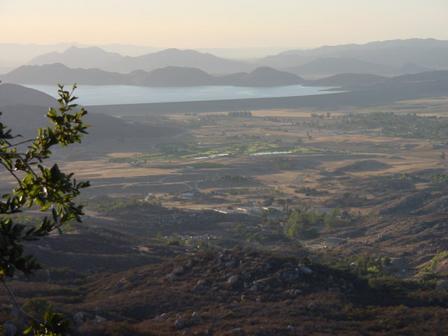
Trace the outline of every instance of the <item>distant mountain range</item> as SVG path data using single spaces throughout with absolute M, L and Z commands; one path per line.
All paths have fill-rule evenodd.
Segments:
M 258 68 L 249 73 L 241 72 L 228 75 L 211 75 L 197 68 L 175 67 L 172 66 L 154 70 L 150 72 L 140 70 L 125 74 L 117 73 L 96 69 L 83 69 L 81 68 L 73 69 L 59 63 L 47 65 L 28 65 L 20 67 L 0 77 L 5 82 L 25 84 L 46 84 L 55 85 L 59 83 L 66 84 L 70 84 L 75 83 L 89 85 L 132 85 L 157 87 L 223 85 L 259 87 L 280 86 L 301 84 L 305 81 L 299 76 L 267 67 Z
M 203 53 L 193 50 L 168 49 L 135 57 L 123 56 L 117 53 L 108 52 L 96 47 L 82 48 L 76 47 L 72 47 L 63 52 L 56 52 L 48 53 L 34 58 L 28 63 L 32 65 L 39 65 L 61 63 L 67 66 L 75 68 L 96 68 L 107 71 L 126 73 L 138 70 L 150 71 L 169 66 L 198 68 L 200 70 L 214 74 L 226 74 L 235 72 L 248 71 L 253 70 L 256 66 L 245 62 L 221 58 L 208 53 Z
M 319 86 L 338 87 L 349 90 L 356 91 L 362 91 L 380 87 L 383 88 L 387 87 L 396 89 L 403 88 L 410 85 L 413 86 L 423 85 L 427 87 L 433 86 L 438 93 L 437 95 L 440 95 L 440 90 L 444 90 L 446 88 L 448 96 L 448 70 L 441 70 L 439 71 L 431 71 L 414 74 L 410 74 L 392 77 L 387 77 L 368 74 L 341 74 L 319 79 L 305 81 L 305 85 L 314 86 Z
M 29 65 L 20 67 L 0 77 L 3 82 L 33 85 L 45 84 L 50 85 L 62 84 L 69 85 L 75 83 L 83 85 L 130 85 L 156 87 L 185 87 L 221 85 L 251 87 L 269 87 L 295 85 L 316 86 L 341 88 L 347 90 L 358 90 L 372 87 L 376 85 L 394 85 L 415 82 L 431 82 L 444 83 L 448 78 L 448 70 L 432 71 L 390 77 L 361 73 L 349 73 L 339 74 L 322 78 L 306 80 L 297 75 L 267 67 L 260 67 L 249 73 L 241 72 L 228 75 L 212 75 L 196 68 L 174 67 L 166 67 L 148 72 L 139 70 L 126 74 L 116 73 L 95 69 L 73 69 L 61 64 L 51 64 L 38 66 Z M 6 95 L 2 99 L 7 102 L 10 96 Z M 44 99 L 42 103 L 46 104 L 48 101 Z
M 62 52 L 58 51 L 47 53 L 33 58 L 28 64 L 33 65 L 40 65 L 60 63 L 72 68 L 82 68 L 86 69 L 95 68 L 106 71 L 121 73 L 127 73 L 138 70 L 149 71 L 171 66 L 178 67 L 196 68 L 211 74 L 227 74 L 239 72 L 249 72 L 260 66 L 265 66 L 293 73 L 306 78 L 319 78 L 344 73 L 356 73 L 392 76 L 434 70 L 448 69 L 448 41 L 429 39 L 411 39 L 407 40 L 396 40 L 356 44 L 323 47 L 305 50 L 292 50 L 283 52 L 279 54 L 248 61 L 232 60 L 193 50 L 168 49 L 133 57 L 125 56 L 96 47 L 71 47 Z
M 293 69 L 294 73 L 305 76 L 309 74 L 315 77 L 323 72 L 320 66 L 325 68 L 325 75 L 337 74 L 345 72 L 390 75 L 396 75 L 431 70 L 448 69 L 448 41 L 429 39 L 411 39 L 407 40 L 396 40 L 347 45 L 329 46 L 306 50 L 291 50 L 259 60 L 259 64 L 281 69 Z M 316 69 L 310 68 L 310 62 Z
M 63 52 L 74 45 L 71 43 L 64 43 L 44 45 L 45 44 L 31 44 L 9 43 L 0 43 L 0 73 L 4 73 L 25 64 L 28 64 L 30 60 L 41 55 L 56 52 Z M 119 53 L 130 56 L 137 56 L 160 50 L 159 48 L 131 45 L 121 44 L 104 44 L 97 46 L 102 49 L 114 53 Z M 76 44 L 77 47 L 89 47 L 86 45 Z
M 374 85 L 386 82 L 391 79 L 390 78 L 382 76 L 367 74 L 345 73 L 331 76 L 319 79 L 312 80 L 308 80 L 304 83 L 309 86 L 336 87 L 352 90 L 356 90 L 368 87 Z
M 338 74 L 348 73 L 357 74 L 393 75 L 399 71 L 390 66 L 382 65 L 351 58 L 335 58 L 319 58 L 303 65 L 286 68 L 289 72 L 303 76 L 307 78 L 321 78 Z
M 13 83 L 40 84 L 74 83 L 96 85 L 135 85 L 161 87 L 216 85 L 251 86 L 276 86 L 300 84 L 343 87 L 349 90 L 384 82 L 389 77 L 420 73 L 431 73 L 448 69 L 448 41 L 428 39 L 411 39 L 376 42 L 359 45 L 350 45 L 330 46 L 307 50 L 292 50 L 249 62 L 231 60 L 192 50 L 167 49 L 134 57 L 125 56 L 96 47 L 71 47 L 63 51 L 52 52 L 34 58 L 29 65 L 20 67 L 0 77 L 0 80 Z
M 448 41 L 429 39 L 410 39 L 406 40 L 395 40 L 375 42 L 364 44 L 354 44 L 334 46 L 326 46 L 314 49 L 304 50 L 292 50 L 262 59 L 261 63 L 276 67 L 290 67 L 302 65 L 319 58 L 349 58 L 356 59 L 377 64 L 381 64 L 398 68 L 406 64 L 418 64 L 429 68 L 438 67 L 448 67 Z

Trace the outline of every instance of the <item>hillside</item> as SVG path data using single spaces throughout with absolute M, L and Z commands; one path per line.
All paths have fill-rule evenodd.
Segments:
M 411 74 L 399 76 L 396 77 L 391 79 L 390 82 L 400 82 L 404 83 L 406 82 L 410 83 L 427 82 L 444 82 L 448 81 L 448 70 L 446 71 L 432 71 L 415 74 Z
M 115 150 L 131 151 L 150 147 L 162 139 L 177 136 L 186 132 L 180 127 L 166 126 L 156 122 L 141 124 L 130 122 L 119 118 L 97 113 L 89 113 L 86 118 L 86 122 L 90 126 L 89 131 L 89 135 L 84 142 L 81 152 L 79 147 L 73 147 L 72 152 L 79 152 L 79 157 L 84 158 L 90 157 L 91 153 L 106 153 Z M 16 132 L 25 138 L 35 136 L 37 128 L 47 126 L 47 121 L 46 114 L 50 106 L 57 106 L 56 101 L 51 97 L 36 90 L 13 84 L 0 84 L 0 107 L 2 121 Z
M 132 73 L 124 77 L 123 80 L 133 83 L 135 85 L 162 87 L 179 86 L 190 86 L 215 85 L 215 79 L 216 78 L 201 70 L 196 68 L 176 67 L 172 66 L 154 70 L 150 72 L 138 71 Z
M 350 89 L 358 89 L 361 87 L 367 87 L 376 84 L 382 83 L 388 80 L 389 78 L 371 74 L 368 74 L 343 73 L 345 74 L 341 74 L 314 80 L 310 80 L 306 81 L 306 85 L 312 85 L 334 87 L 340 87 Z
M 440 331 L 447 322 L 443 300 L 446 295 L 410 284 L 409 294 L 402 294 L 397 286 L 407 286 L 404 282 L 370 284 L 347 272 L 335 270 L 299 257 L 280 257 L 274 254 L 235 250 L 225 251 L 194 252 L 176 259 L 167 256 L 174 253 L 181 253 L 180 249 L 161 246 L 156 248 L 147 259 L 147 265 L 110 275 L 97 275 L 87 278 L 73 274 L 86 293 L 82 296 L 64 277 L 54 284 L 46 284 L 44 280 L 31 283 L 18 282 L 16 289 L 22 295 L 30 294 L 30 286 L 34 286 L 34 293 L 46 293 L 54 298 L 71 319 L 79 335 L 117 335 L 117 328 L 121 335 L 189 335 L 322 335 L 331 330 L 346 335 L 356 335 L 360 332 L 375 335 L 391 335 L 414 334 L 417 330 L 423 334 L 430 334 L 434 331 Z M 64 302 L 57 294 L 61 288 L 69 289 Z M 68 304 L 69 300 L 76 303 L 78 310 Z M 163 258 L 155 263 L 149 258 Z M 433 301 L 430 295 L 440 295 Z
M 42 106 L 47 107 L 51 105 L 55 102 L 53 98 L 46 94 L 39 91 L 14 84 L 5 83 L 1 84 L 0 82 L 0 107 L 6 106 L 25 105 L 29 105 Z
M 55 85 L 62 83 L 69 85 L 75 83 L 81 84 L 98 85 L 102 84 L 107 85 L 120 84 L 124 79 L 122 75 L 117 73 L 108 72 L 96 69 L 72 69 L 60 63 L 55 63 L 55 64 L 36 66 L 28 65 L 22 66 L 2 76 L 3 81 L 7 82 L 23 84 L 44 84 Z
M 448 81 L 448 71 L 429 71 L 420 73 L 389 77 L 385 77 L 371 74 L 359 73 L 346 73 L 314 80 L 310 80 L 306 81 L 306 85 L 311 85 L 337 87 L 356 90 L 363 90 L 384 88 L 388 87 L 389 88 L 393 87 L 397 90 L 404 89 L 405 91 L 407 85 L 418 86 L 418 85 L 425 86 L 432 85 L 434 90 L 440 92 L 445 88 Z
M 250 73 L 243 73 L 224 76 L 218 79 L 218 82 L 227 85 L 232 85 L 253 87 L 262 86 L 281 86 L 302 84 L 304 80 L 300 77 L 291 73 L 276 70 L 272 68 L 268 67 L 261 67 L 256 69 Z
M 387 66 L 359 60 L 351 58 L 319 58 L 303 65 L 287 68 L 287 70 L 291 72 L 307 78 L 331 76 L 335 74 L 351 73 L 358 74 L 365 74 L 388 75 L 394 74 L 395 70 L 391 67 Z

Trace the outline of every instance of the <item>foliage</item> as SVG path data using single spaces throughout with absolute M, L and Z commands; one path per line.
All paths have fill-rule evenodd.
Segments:
M 44 161 L 50 158 L 52 148 L 56 145 L 66 146 L 81 141 L 81 134 L 86 133 L 87 126 L 81 121 L 87 112 L 82 108 L 78 111 L 73 110 L 78 106 L 72 102 L 77 98 L 60 86 L 59 92 L 59 109 L 51 108 L 47 115 L 52 125 L 46 128 L 39 129 L 36 138 L 30 141 L 30 145 L 22 152 L 21 146 L 24 142 L 13 144 L 13 139 L 17 138 L 6 125 L 0 122 L 0 163 L 14 178 L 17 183 L 10 194 L 3 195 L 0 204 L 0 274 L 12 277 L 16 270 L 28 274 L 40 267 L 32 256 L 24 255 L 23 242 L 35 240 L 47 235 L 56 230 L 60 230 L 64 224 L 72 220 L 81 221 L 82 207 L 73 201 L 79 194 L 81 189 L 88 186 L 88 182 L 79 182 L 70 174 L 63 173 L 57 164 L 50 166 L 44 165 Z M 42 212 L 48 213 L 40 221 L 38 225 L 31 227 L 14 222 L 10 215 L 19 213 L 32 207 L 36 207 Z
M 431 182 L 436 185 L 440 185 L 441 184 L 445 185 L 448 184 L 448 175 L 446 174 L 436 174 L 431 177 Z
M 311 210 L 295 209 L 290 212 L 284 226 L 284 230 L 287 237 L 293 239 L 312 239 L 318 237 L 319 233 L 322 228 L 332 229 L 336 226 L 343 224 L 344 221 L 342 217 L 340 209 L 334 209 L 330 212 L 318 212 Z
M 323 224 L 324 215 L 316 213 L 316 212 L 297 209 L 291 211 L 286 222 L 285 227 L 285 232 L 287 237 L 292 238 L 309 239 L 314 238 L 318 236 L 318 226 Z
M 344 271 L 350 272 L 360 278 L 367 279 L 393 279 L 393 269 L 391 268 L 392 262 L 390 257 L 367 254 L 362 254 L 346 258 L 339 255 L 335 258 L 331 256 L 325 256 L 322 260 L 326 264 L 333 268 Z
M 386 268 L 390 265 L 391 261 L 389 257 L 382 257 L 362 256 L 358 256 L 351 264 L 352 271 L 353 271 L 360 276 L 366 277 L 375 276 L 382 276 L 386 274 Z
M 41 336 L 62 336 L 67 334 L 69 330 L 69 323 L 61 314 L 55 313 L 51 310 L 47 310 L 44 315 L 43 321 L 32 320 L 31 325 L 24 330 L 24 335 Z
M 7 286 L 5 280 L 14 276 L 18 272 L 28 275 L 41 267 L 34 256 L 26 253 L 24 247 L 25 242 L 37 240 L 54 232 L 61 232 L 63 226 L 71 221 L 80 221 L 83 214 L 83 207 L 75 202 L 75 198 L 79 195 L 81 190 L 90 184 L 86 182 L 78 182 L 74 177 L 74 173 L 63 173 L 57 164 L 45 164 L 51 157 L 53 148 L 58 145 L 64 147 L 72 144 L 81 142 L 82 135 L 86 133 L 87 125 L 82 121 L 87 111 L 73 102 L 78 98 L 73 95 L 76 86 L 70 91 L 64 90 L 64 86 L 59 86 L 59 108 L 50 108 L 47 114 L 51 126 L 37 130 L 37 136 L 33 139 L 17 141 L 20 136 L 14 134 L 4 123 L 0 123 L 0 164 L 15 181 L 15 185 L 10 192 L 1 196 L 0 205 L 0 280 L 8 291 L 14 304 L 17 305 L 13 294 Z M 38 321 L 31 317 L 32 326 L 26 330 L 28 335 L 63 335 L 67 325 L 61 315 L 46 311 L 43 321 Z M 41 215 L 34 216 L 34 220 L 22 220 L 28 218 L 23 213 L 28 210 L 40 211 Z
M 341 210 L 337 208 L 335 209 L 334 209 L 329 213 L 324 215 L 324 223 L 325 227 L 330 229 L 334 228 L 337 224 L 340 224 L 341 220 Z
M 419 274 L 427 277 L 433 274 L 435 274 L 440 263 L 448 259 L 448 250 L 446 250 L 436 254 L 431 260 L 424 264 L 422 266 L 420 270 Z

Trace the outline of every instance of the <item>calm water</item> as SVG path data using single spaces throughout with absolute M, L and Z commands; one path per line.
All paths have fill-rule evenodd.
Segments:
M 213 86 L 193 87 L 160 88 L 133 86 L 102 86 L 80 85 L 76 92 L 76 96 L 80 97 L 78 103 L 85 105 L 103 105 L 126 104 L 152 103 L 161 102 L 177 102 L 234 99 L 257 98 L 301 96 L 322 94 L 334 92 L 322 91 L 328 89 L 321 87 L 306 87 L 298 85 L 290 86 L 262 88 L 256 87 Z M 27 85 L 28 87 L 33 88 L 46 93 L 52 96 L 56 95 L 57 87 L 50 85 Z

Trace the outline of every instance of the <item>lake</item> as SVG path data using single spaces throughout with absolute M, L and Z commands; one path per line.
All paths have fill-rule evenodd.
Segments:
M 77 103 L 88 106 L 99 105 L 132 104 L 172 102 L 177 102 L 217 100 L 285 97 L 315 95 L 334 93 L 334 91 L 325 91 L 330 88 L 320 87 L 306 87 L 298 85 L 275 87 L 246 87 L 224 86 L 181 87 L 149 87 L 117 85 L 104 86 L 80 85 L 76 91 L 76 95 L 80 98 Z M 27 87 L 39 90 L 55 97 L 57 91 L 57 87 L 52 85 L 26 85 Z

